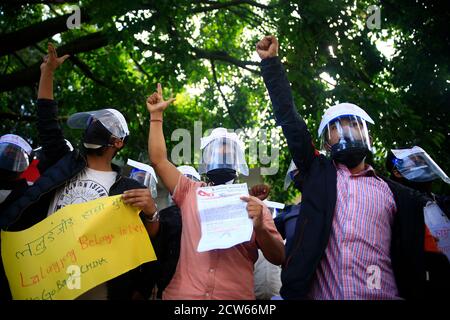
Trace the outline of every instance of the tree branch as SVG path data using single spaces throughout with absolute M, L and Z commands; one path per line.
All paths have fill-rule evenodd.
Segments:
M 130 52 L 129 55 L 132 60 L 135 64 L 139 71 L 147 77 L 147 80 L 151 81 L 151 77 L 139 63 L 132 55 Z
M 111 88 L 111 86 L 107 83 L 101 79 L 100 79 L 93 74 L 88 65 L 75 56 L 71 56 L 69 59 L 82 71 L 85 76 L 92 80 L 96 83 L 107 88 Z
M 202 59 L 214 60 L 218 60 L 232 64 L 249 71 L 255 74 L 260 75 L 259 71 L 248 67 L 248 65 L 259 66 L 259 62 L 249 61 L 245 61 L 237 59 L 231 56 L 225 51 L 209 51 L 202 49 L 191 47 L 192 51 L 196 54 L 196 58 Z
M 77 3 L 80 1 L 74 0 L 7 0 L 6 2 L 6 6 L 12 7 L 12 6 L 16 7 L 29 4 L 58 4 L 73 3 Z
M 244 128 L 240 122 L 234 115 L 231 111 L 229 103 L 221 89 L 221 86 L 217 78 L 215 67 L 214 60 L 210 60 L 211 65 L 212 69 L 212 73 L 214 81 L 222 98 L 223 99 L 229 115 L 230 115 L 230 117 L 233 121 L 238 127 L 236 128 Z
M 248 0 L 234 0 L 232 1 L 219 3 L 214 1 L 198 1 L 198 3 L 204 4 L 208 4 L 208 6 L 200 6 L 189 11 L 192 13 L 199 13 L 211 11 L 229 7 L 232 6 L 237 6 L 241 5 L 246 4 L 263 9 L 269 9 L 273 8 L 273 6 L 269 6 L 258 3 L 254 1 Z
M 52 36 L 56 34 L 67 30 L 67 26 L 66 23 L 67 19 L 71 14 L 64 15 L 49 19 L 42 22 L 36 23 L 22 29 L 5 34 L 0 34 L 0 43 L 2 44 L 0 47 L 0 57 L 14 52 L 23 48 L 25 48 Z M 82 10 L 81 15 L 84 23 L 88 22 L 90 17 Z
M 38 81 L 40 73 L 40 67 L 41 61 L 40 61 L 28 67 L 14 73 L 3 75 L 5 76 L 0 77 L 0 92 L 12 90 L 18 87 L 30 85 Z M 58 54 L 61 55 L 68 54 L 72 55 L 97 49 L 107 45 L 108 41 L 105 35 L 101 32 L 97 32 L 79 38 L 58 48 Z
M 37 117 L 35 116 L 31 116 L 23 115 L 11 112 L 0 112 L 0 118 L 3 120 L 10 120 L 24 122 L 33 122 L 37 120 Z

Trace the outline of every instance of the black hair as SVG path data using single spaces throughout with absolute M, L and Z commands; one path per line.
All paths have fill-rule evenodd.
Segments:
M 17 180 L 20 176 L 22 172 L 17 172 L 4 169 L 0 169 L 0 176 L 1 181 L 5 181 L 5 182 Z
M 102 156 L 104 155 L 108 148 L 107 146 L 103 146 L 99 148 L 94 149 L 88 148 L 87 149 L 84 145 L 82 149 L 85 155 Z
M 394 162 L 394 161 L 396 158 L 392 151 L 389 150 L 385 161 L 385 166 L 389 173 L 393 176 Z

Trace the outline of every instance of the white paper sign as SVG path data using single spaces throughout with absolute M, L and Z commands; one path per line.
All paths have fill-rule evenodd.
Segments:
M 445 214 L 435 202 L 429 201 L 424 209 L 424 214 L 425 222 L 432 235 L 439 240 L 437 244 L 438 248 L 445 254 L 450 262 L 450 221 Z
M 201 252 L 217 249 L 225 249 L 250 240 L 253 230 L 253 224 L 246 209 L 247 203 L 240 199 L 241 196 L 248 195 L 248 189 L 247 184 L 232 184 L 228 185 L 223 185 L 198 188 L 196 192 L 201 228 L 201 238 L 197 250 Z

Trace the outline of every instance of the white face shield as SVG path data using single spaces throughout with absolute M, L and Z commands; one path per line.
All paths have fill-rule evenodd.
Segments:
M 126 121 L 124 117 L 120 112 L 115 109 L 101 109 L 101 110 L 82 112 L 76 113 L 71 115 L 67 121 L 68 126 L 75 129 L 86 129 L 91 123 L 95 119 L 101 122 L 104 127 L 113 135 L 118 138 L 122 139 L 129 135 L 129 130 Z
M 0 137 L 0 169 L 15 172 L 23 172 L 28 166 L 30 162 L 30 156 L 32 149 L 30 145 L 22 138 L 16 135 L 12 134 L 8 134 Z
M 419 147 L 416 146 L 409 149 L 395 149 L 391 150 L 395 157 L 393 161 L 394 166 L 405 179 L 416 182 L 429 182 L 440 178 L 446 183 L 450 184 L 450 178 L 445 173 L 434 161 L 428 154 L 426 151 Z
M 199 166 L 199 173 L 204 174 L 212 170 L 225 168 L 234 170 L 245 175 L 248 175 L 248 169 L 243 152 L 238 144 L 233 140 L 226 138 L 219 138 L 210 142 L 203 150 L 202 160 Z
M 205 174 L 211 170 L 220 169 L 225 169 L 225 168 L 234 170 L 239 173 L 248 176 L 249 172 L 244 153 L 245 148 L 243 143 L 239 139 L 235 133 L 230 133 L 224 128 L 215 128 L 209 136 L 201 139 L 201 148 L 203 150 L 198 172 L 201 174 Z
M 131 172 L 129 177 L 139 182 L 145 186 L 150 190 L 152 198 L 155 199 L 157 196 L 157 182 L 155 178 L 148 172 L 138 169 L 134 168 Z
M 157 183 L 158 183 L 154 169 L 150 166 L 146 164 L 142 163 L 129 159 L 128 158 L 127 165 L 133 167 L 129 177 L 139 182 L 145 186 L 150 190 L 152 198 L 155 199 L 157 196 Z
M 283 189 L 286 190 L 287 190 L 290 185 L 293 181 L 296 174 L 298 174 L 298 169 L 293 161 L 292 160 L 287 171 L 284 182 L 284 186 Z
M 364 148 L 370 151 L 372 150 L 366 121 L 358 116 L 352 115 L 343 115 L 331 120 L 325 126 L 321 138 L 322 151 L 330 152 L 332 148 L 337 152 L 340 151 L 353 148 Z
M 185 165 L 181 165 L 183 166 L 178 166 L 177 168 L 183 175 L 192 180 L 196 182 L 202 181 L 200 175 L 196 170 L 194 167 Z
M 323 151 L 330 152 L 341 152 L 345 150 L 357 149 L 361 150 L 365 149 L 371 151 L 371 144 L 367 127 L 367 122 L 373 124 L 375 123 L 372 119 L 363 109 L 356 105 L 351 103 L 339 103 L 339 104 L 332 106 L 325 111 L 318 129 L 318 135 L 321 139 L 321 146 Z

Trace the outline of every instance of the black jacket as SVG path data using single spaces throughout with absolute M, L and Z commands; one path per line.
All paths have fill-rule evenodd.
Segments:
M 64 139 L 63 133 L 57 119 L 58 109 L 55 101 L 44 99 L 38 99 L 37 103 L 38 125 L 39 138 L 45 155 L 45 161 L 40 162 L 40 168 L 41 176 L 21 197 L 4 210 L 1 216 L 2 229 L 13 231 L 25 230 L 46 218 L 50 202 L 59 188 L 86 168 L 87 164 L 85 157 L 75 149 L 70 151 Z M 147 298 L 150 294 L 152 288 L 144 288 L 140 285 L 142 266 L 108 281 L 108 299 L 130 299 L 134 290 L 138 290 Z M 119 168 L 113 165 L 113 169 L 118 172 L 115 183 L 111 187 L 109 191 L 110 196 L 121 194 L 127 190 L 145 187 L 135 180 L 121 176 Z M 12 221 L 5 227 L 4 223 Z
M 180 253 L 180 248 L 182 224 L 180 207 L 173 205 L 163 209 L 159 212 L 160 218 L 160 229 L 156 239 L 155 252 L 159 260 L 155 264 L 157 268 L 157 275 L 156 284 L 158 289 L 157 296 L 158 298 L 162 298 L 162 293 L 170 282 L 176 270 Z
M 278 57 L 264 59 L 261 64 L 262 75 L 271 99 L 277 124 L 281 125 L 293 160 L 299 170 L 299 177 L 302 188 L 302 208 L 296 226 L 296 233 L 292 247 L 286 254 L 287 258 L 281 275 L 282 281 L 281 296 L 286 299 L 302 299 L 306 298 L 319 263 L 328 244 L 337 197 L 337 172 L 332 160 L 318 153 L 313 144 L 311 136 L 304 121 L 300 116 L 295 108 L 290 86 L 282 65 Z M 423 208 L 427 200 L 420 193 L 389 180 L 385 179 L 394 196 L 397 209 L 392 228 L 391 257 L 392 266 L 399 294 L 403 298 L 423 298 L 426 275 L 424 257 L 424 223 Z

